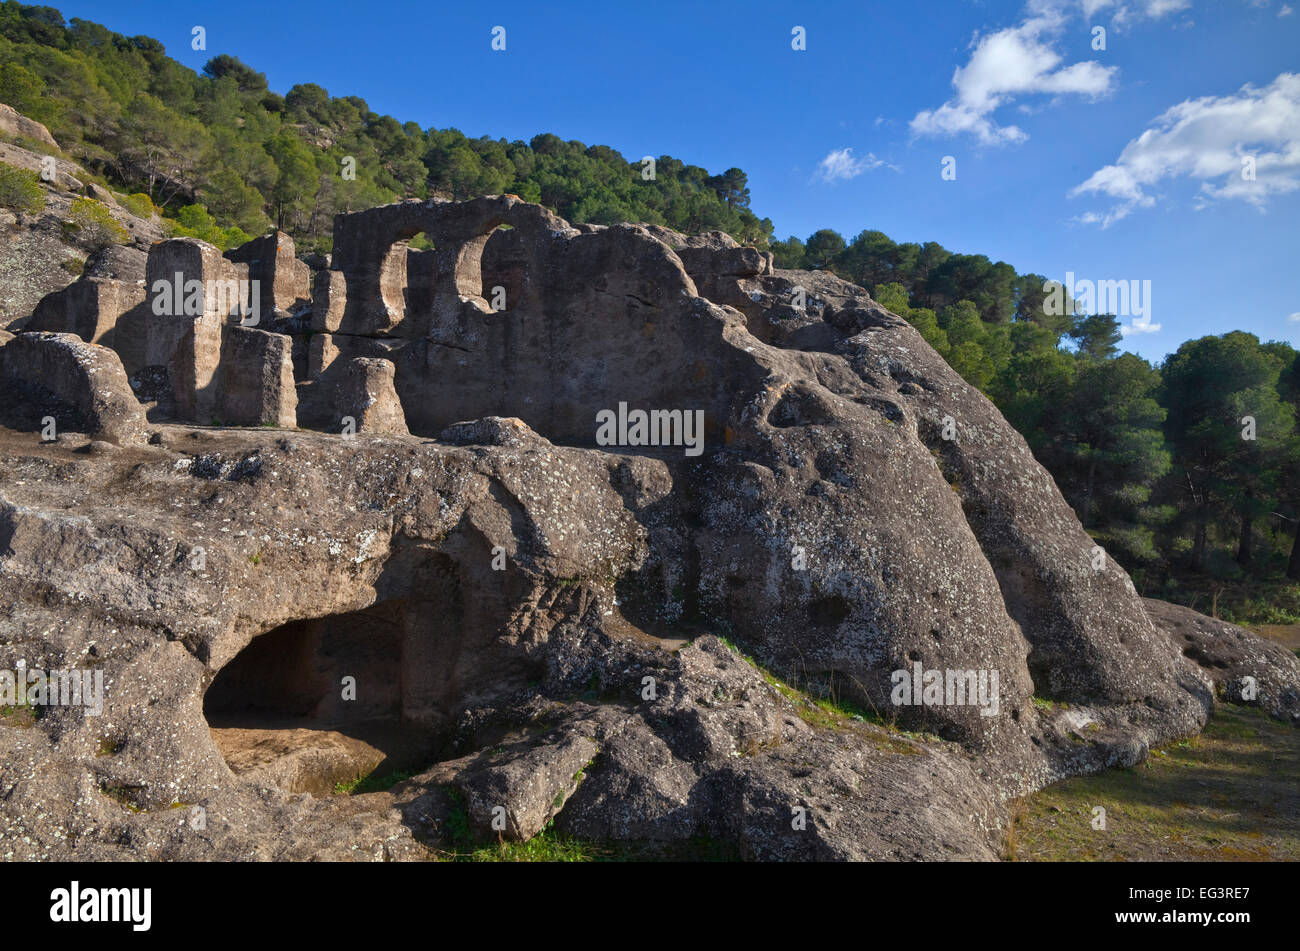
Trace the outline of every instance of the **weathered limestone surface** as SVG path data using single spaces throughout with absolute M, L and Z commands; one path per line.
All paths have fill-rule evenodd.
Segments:
M 173 389 L 173 404 L 178 418 L 207 422 L 215 416 L 222 399 L 219 392 L 222 334 L 223 324 L 249 310 L 247 266 L 228 261 L 216 247 L 190 237 L 162 241 L 150 250 L 146 271 L 146 326 L 145 365 L 165 367 Z
M 293 238 L 282 232 L 276 231 L 246 243 L 225 253 L 227 259 L 238 264 L 246 264 L 248 268 L 248 279 L 259 281 L 260 315 L 269 323 L 278 315 L 287 315 L 309 303 L 311 296 L 311 273 L 307 265 L 296 258 Z
M 135 282 L 125 282 L 107 278 L 83 277 L 66 288 L 42 299 L 25 330 L 71 333 L 86 341 L 116 348 L 116 328 L 123 315 L 144 302 L 145 294 L 143 287 Z
M 218 412 L 220 420 L 227 425 L 296 427 L 297 397 L 293 375 L 292 346 L 289 337 L 248 327 L 227 324 L 222 329 Z
M 8 135 L 22 137 L 48 146 L 53 149 L 58 149 L 57 143 L 46 127 L 41 123 L 20 114 L 13 107 L 6 104 L 0 103 L 0 133 Z
M 350 359 L 341 369 L 332 403 L 342 414 L 343 418 L 352 418 L 355 432 L 363 432 L 408 435 L 405 417 L 394 386 L 395 369 L 392 363 L 385 359 L 357 357 Z
M 1139 597 L 1127 575 L 1096 547 L 1022 438 L 901 319 L 829 273 L 773 270 L 771 258 L 718 234 L 692 237 L 638 225 L 572 227 L 543 209 L 503 195 L 459 203 L 405 202 L 337 218 L 334 254 L 313 285 L 308 379 L 293 381 L 291 335 L 239 326 L 231 306 L 149 317 L 142 385 L 169 387 L 179 420 L 320 428 L 290 434 L 157 425 L 155 441 L 128 454 L 40 444 L 29 432 L 0 432 L 0 664 L 99 663 L 108 686 L 103 720 L 56 708 L 27 730 L 0 729 L 0 847 L 20 858 L 421 858 L 461 826 L 526 839 L 549 823 L 580 837 L 676 843 L 707 835 L 752 859 L 992 859 L 999 854 L 1009 799 L 1066 776 L 1140 762 L 1152 746 L 1197 732 L 1219 699 L 1251 702 L 1246 677 L 1262 685 L 1256 701 L 1273 715 L 1295 719 L 1300 680 L 1296 661 L 1239 629 Z M 236 262 L 197 242 L 163 242 L 149 256 L 151 278 L 245 276 L 269 257 L 271 235 Z M 698 454 L 670 427 L 657 443 L 597 440 L 599 415 L 631 408 L 704 420 Z M 997 676 L 994 698 L 899 703 L 898 673 Z M 330 789 L 387 761 L 413 776 L 389 791 L 343 800 Z M 886 727 L 843 716 L 829 729 L 800 695 L 772 678 L 879 713 Z M 196 836 L 168 808 L 176 801 L 204 806 L 208 831 Z M 0 346 L 0 367 L 48 337 L 25 334 Z M 342 677 L 357 678 L 356 701 L 340 696 Z M 423 232 L 436 250 L 408 247 Z
M 75 334 L 87 342 L 107 346 L 118 353 L 128 374 L 136 372 L 143 364 L 145 345 L 145 253 L 129 247 L 114 246 L 95 253 L 87 261 L 81 276 L 66 288 L 47 295 L 39 303 L 23 329 L 28 330 Z
M 26 421 L 29 428 L 48 415 L 55 420 L 56 433 L 70 431 L 88 434 L 104 441 L 123 445 L 144 442 L 146 424 L 143 410 L 132 393 L 120 361 L 111 349 L 86 343 L 72 334 L 31 332 L 0 339 L 0 386 L 7 388 L 6 411 L 32 417 Z
M 94 270 L 96 259 L 104 256 L 92 253 L 79 230 L 67 228 L 71 204 L 87 196 L 102 202 L 110 215 L 129 235 L 130 245 L 110 249 L 108 255 L 135 253 L 143 266 L 144 250 L 161 235 L 157 219 L 139 219 L 120 206 L 109 191 L 93 183 L 86 184 L 86 173 L 77 164 L 56 155 L 58 147 L 43 125 L 13 111 L 10 107 L 0 104 L 0 135 L 16 137 L 22 144 L 0 141 L 0 162 L 41 175 L 49 158 L 55 159 L 53 179 L 40 178 L 44 199 L 42 208 L 34 212 L 18 212 L 0 207 L 0 327 L 15 331 L 29 328 L 31 315 L 43 298 L 70 285 L 78 274 L 126 280 L 126 275 Z
M 1300 663 L 1294 654 L 1278 644 L 1267 641 L 1239 626 L 1205 616 L 1186 607 L 1148 598 L 1143 600 L 1147 612 L 1157 627 L 1165 631 L 1184 655 L 1198 665 L 1203 676 L 1218 694 L 1232 703 L 1260 707 L 1271 715 L 1300 725 Z
M 319 333 L 331 333 L 338 330 L 342 321 L 346 305 L 346 292 L 347 282 L 342 272 L 331 269 L 317 271 L 313 283 L 311 329 Z

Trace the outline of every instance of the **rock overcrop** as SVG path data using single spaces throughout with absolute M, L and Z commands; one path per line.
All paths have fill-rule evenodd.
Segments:
M 577 227 L 510 195 L 460 202 L 405 202 L 337 217 L 333 255 L 310 278 L 281 234 L 226 254 L 189 238 L 157 243 L 148 252 L 144 320 L 123 325 L 118 303 L 87 293 L 70 324 L 133 356 L 134 396 L 114 351 L 66 334 L 22 333 L 0 346 L 0 385 L 40 384 L 83 415 L 81 435 L 44 443 L 21 413 L 0 434 L 0 669 L 91 668 L 104 674 L 101 714 L 51 704 L 23 727 L 0 725 L 0 852 L 16 858 L 419 859 L 453 846 L 467 830 L 492 839 L 528 839 L 550 825 L 577 838 L 666 846 L 705 840 L 750 859 L 997 859 L 1010 800 L 1063 777 L 1141 761 L 1152 747 L 1199 731 L 1218 697 L 1295 719 L 1300 678 L 1295 658 L 1234 627 L 1140 597 L 1125 572 L 1096 546 L 1019 434 L 904 321 L 832 274 L 774 269 L 771 256 L 718 234 L 693 237 L 637 224 Z M 363 774 L 400 782 L 345 799 L 331 791 Z M 112 436 L 130 452 L 93 449 Z

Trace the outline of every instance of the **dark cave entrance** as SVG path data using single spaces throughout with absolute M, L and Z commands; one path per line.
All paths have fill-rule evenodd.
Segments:
M 293 621 L 257 636 L 216 674 L 204 696 L 204 714 L 219 750 L 235 774 L 290 791 L 328 794 L 358 778 L 418 770 L 440 759 L 460 700 L 455 671 L 465 616 L 456 561 L 437 554 L 410 581 L 412 595 L 385 600 L 363 610 Z

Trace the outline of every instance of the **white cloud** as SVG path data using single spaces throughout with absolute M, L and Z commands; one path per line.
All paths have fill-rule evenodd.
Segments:
M 1280 18 L 1290 16 L 1294 13 L 1294 9 L 1289 4 L 1283 4 L 1279 10 L 1277 16 Z
M 851 179 L 865 172 L 887 164 L 870 152 L 862 159 L 853 158 L 853 148 L 844 148 L 831 151 L 818 163 L 816 177 L 827 182 Z
M 922 136 L 975 135 L 982 144 L 1009 144 L 1023 141 L 1029 136 L 1016 125 L 999 126 L 993 118 L 994 111 L 1021 96 L 1039 94 L 1060 95 L 1071 94 L 1097 98 L 1112 92 L 1116 66 L 1103 66 L 1091 59 L 1064 66 L 1054 45 L 1066 22 L 1062 7 L 1044 0 L 1030 5 L 1035 14 L 1020 25 L 975 38 L 969 62 L 955 70 L 952 81 L 956 95 L 935 109 L 921 111 L 910 121 L 912 134 Z
M 1119 201 L 1105 212 L 1088 212 L 1077 219 L 1104 227 L 1127 216 L 1137 207 L 1151 207 L 1156 201 L 1150 190 L 1164 178 L 1188 178 L 1199 182 L 1197 208 L 1219 199 L 1243 199 L 1262 209 L 1271 197 L 1300 188 L 1300 74 L 1283 73 L 1262 90 L 1248 84 L 1232 95 L 1187 100 L 1168 109 L 1146 130 L 1126 145 L 1115 164 L 1102 167 L 1070 192 L 1071 198 L 1083 194 L 1104 195 Z M 1243 176 L 1247 157 L 1254 157 L 1254 181 Z
M 1158 20 L 1166 16 L 1186 9 L 1191 6 L 1191 0 L 1131 0 L 1127 2 L 1120 0 L 1056 0 L 1030 0 L 1029 9 L 1037 13 L 1053 13 L 1059 15 L 1068 15 L 1076 6 L 1080 9 L 1084 18 L 1091 21 L 1096 14 L 1107 12 L 1117 21 L 1132 21 L 1142 19 Z
M 1083 13 L 1085 19 L 1091 20 L 1097 12 L 1105 10 L 1114 6 L 1115 0 L 1081 0 L 1081 4 Z
M 1139 0 L 1131 3 L 1117 2 L 1106 0 L 1099 4 L 1094 2 L 1093 6 L 1112 10 L 1112 24 L 1119 29 L 1123 29 L 1142 20 L 1159 20 L 1171 14 L 1183 11 L 1191 6 L 1191 0 Z M 1087 12 L 1088 2 L 1084 0 L 1086 16 L 1091 16 Z
M 1300 312 L 1294 312 L 1288 316 L 1288 321 L 1295 322 L 1300 322 Z
M 1181 11 L 1191 6 L 1191 0 L 1144 0 L 1137 4 L 1142 16 L 1153 19 L 1159 19 L 1169 14 Z
M 1121 325 L 1120 330 L 1123 336 L 1126 337 L 1147 333 L 1160 332 L 1162 325 L 1159 323 L 1152 323 L 1149 317 L 1134 318 L 1130 324 Z

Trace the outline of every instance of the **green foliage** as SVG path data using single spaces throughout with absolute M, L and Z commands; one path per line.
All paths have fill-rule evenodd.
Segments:
M 773 241 L 770 246 L 774 256 L 774 264 L 776 268 L 791 269 L 802 269 L 804 265 L 806 250 L 804 243 L 796 237 L 791 237 L 785 241 Z
M 0 2 L 0 100 L 47 124 L 66 150 L 89 170 L 109 176 L 119 188 L 146 193 L 174 219 L 176 208 L 202 203 L 222 226 L 259 234 L 271 221 L 294 236 L 299 246 L 328 249 L 334 215 L 408 197 L 468 197 L 509 192 L 547 205 L 572 222 L 644 221 L 691 232 L 720 228 L 746 244 L 767 247 L 772 223 L 753 215 L 745 172 L 733 167 L 717 175 L 669 156 L 658 157 L 654 180 L 643 180 L 641 160 L 629 161 L 613 149 L 541 134 L 529 143 L 484 137 L 471 139 L 454 129 L 424 129 L 375 112 L 358 96 L 335 97 L 314 82 L 295 85 L 282 96 L 268 89 L 266 76 L 231 55 L 215 55 L 198 74 L 167 56 L 161 44 L 147 37 L 125 37 L 83 19 L 66 23 L 55 9 Z
M 1143 585 L 1162 586 L 1173 576 L 1276 582 L 1281 576 L 1300 581 L 1300 433 L 1294 422 L 1300 395 L 1300 354 L 1287 344 L 1238 333 L 1187 342 L 1159 368 L 1120 350 L 1123 337 L 1115 315 L 1085 313 L 1059 284 L 977 255 L 954 254 L 936 244 L 897 244 L 879 231 L 864 230 L 849 243 L 825 228 L 803 241 L 794 237 L 771 243 L 778 268 L 824 267 L 871 290 L 877 301 L 910 322 L 965 380 L 988 394 L 1025 438 L 1094 538 Z M 1254 420 L 1255 439 L 1242 438 L 1246 419 Z
M 356 777 L 349 781 L 336 783 L 333 790 L 336 795 L 359 795 L 386 790 L 397 784 L 413 777 L 415 772 L 398 770 L 382 775 L 372 773 Z
M 1295 406 L 1283 381 L 1283 371 L 1290 372 L 1295 351 L 1275 345 L 1262 345 L 1254 335 L 1238 331 L 1186 342 L 1162 367 L 1163 401 L 1169 412 L 1164 432 L 1171 447 L 1176 478 L 1171 483 L 1192 531 L 1191 567 L 1196 571 L 1224 574 L 1224 565 L 1214 565 L 1210 558 L 1216 520 L 1235 521 L 1238 529 L 1236 563 L 1247 567 L 1255 561 L 1255 523 L 1271 511 L 1275 498 L 1293 512 L 1297 501 L 1294 475 L 1299 457 L 1295 432 Z
M 1160 384 L 1159 373 L 1134 354 L 1123 354 L 1112 360 L 1079 359 L 1073 382 L 1055 414 L 1044 422 L 1039 455 L 1054 473 L 1062 491 L 1084 524 L 1112 554 L 1129 564 L 1158 560 L 1153 533 L 1166 512 L 1150 506 L 1151 489 L 1171 467 L 1161 428 L 1167 412 L 1156 402 Z
M 0 206 L 30 214 L 38 213 L 44 208 L 45 200 L 44 192 L 40 186 L 38 177 L 35 173 L 0 162 Z
M 174 219 L 165 218 L 163 223 L 169 237 L 193 237 L 210 243 L 223 250 L 237 246 L 251 240 L 251 236 L 237 227 L 220 228 L 211 214 L 201 204 L 183 206 L 178 210 Z
M 830 229 L 822 229 L 811 235 L 805 245 L 804 252 L 804 267 L 808 269 L 827 269 L 834 265 L 837 259 L 845 250 L 845 243 L 843 238 L 837 233 Z
M 1122 339 L 1119 323 L 1112 315 L 1099 314 L 1082 318 L 1075 323 L 1067 334 L 1077 342 L 1079 354 L 1095 360 L 1103 360 L 1113 357 L 1118 351 L 1118 346 Z
M 107 206 L 96 200 L 86 197 L 73 200 L 67 213 L 66 224 L 74 233 L 76 239 L 91 250 L 99 250 L 115 244 L 125 243 L 129 238 L 128 230 L 115 220 Z
M 18 63 L 8 62 L 0 65 L 0 101 L 11 106 L 20 113 L 34 118 L 42 112 L 41 94 L 44 88 L 44 83 L 39 76 Z
M 490 845 L 477 847 L 466 855 L 457 855 L 459 859 L 477 862 L 585 862 L 594 860 L 587 843 L 558 833 L 550 822 L 540 833 L 525 842 L 503 841 Z
M 156 207 L 149 196 L 143 193 L 138 193 L 119 197 L 118 201 L 120 205 L 137 218 L 148 220 L 156 213 Z

